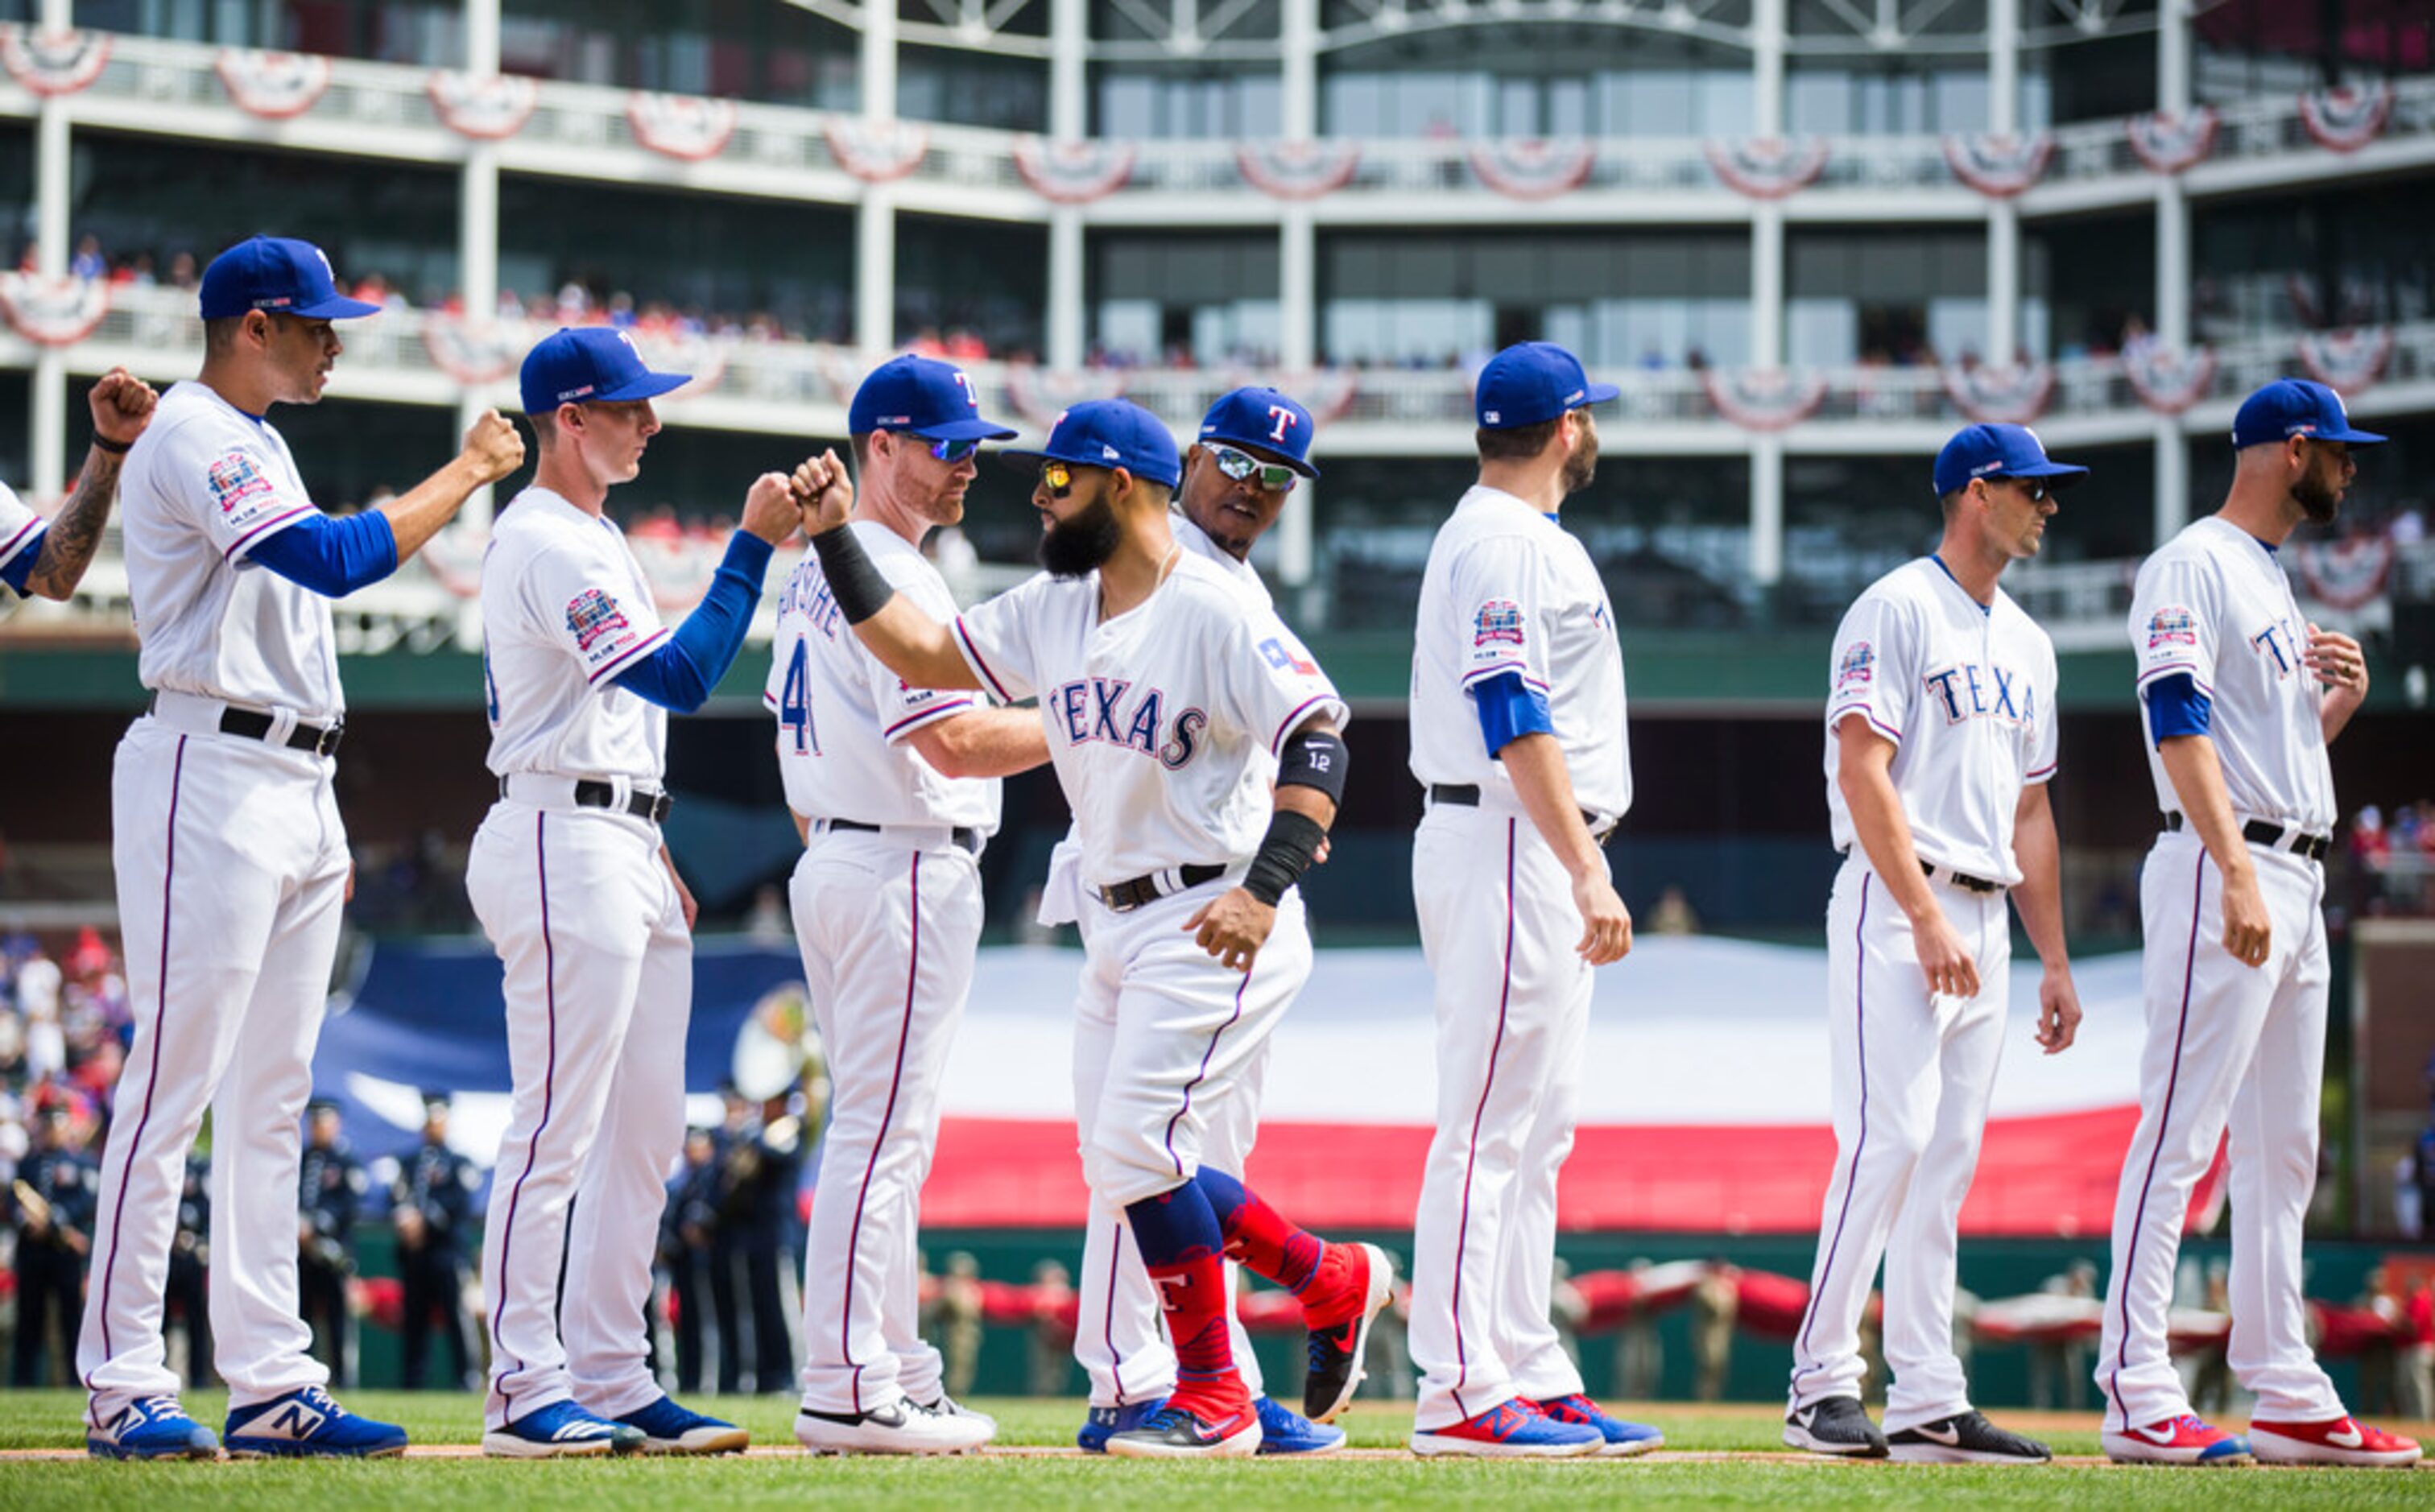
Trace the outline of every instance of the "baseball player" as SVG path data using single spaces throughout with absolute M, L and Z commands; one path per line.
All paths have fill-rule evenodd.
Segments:
M 999 778 L 1049 759 L 1036 713 L 989 708 L 969 692 L 919 689 L 901 681 L 846 629 L 817 559 L 807 557 L 783 588 L 766 700 L 778 716 L 778 764 L 806 850 L 792 878 L 793 913 L 833 1093 L 805 1246 L 803 1395 L 796 1437 L 814 1452 L 954 1452 L 987 1443 L 996 1425 L 947 1396 L 941 1355 L 919 1333 L 918 1197 L 935 1148 L 946 1057 L 965 1007 L 984 911 L 977 854 L 999 824 Z M 860 479 L 852 528 L 892 586 L 939 618 L 956 611 L 943 579 L 918 549 L 931 529 L 959 522 L 982 442 L 1018 434 L 980 416 L 969 377 L 953 364 L 906 354 L 878 367 L 853 396 L 848 421 Z
M 1247 558 L 1254 542 L 1279 518 L 1298 478 L 1320 476 L 1306 455 L 1315 431 L 1307 410 L 1273 387 L 1242 387 L 1220 397 L 1203 417 L 1196 442 L 1186 453 L 1170 528 L 1178 543 L 1219 568 L 1265 613 L 1274 610 L 1271 595 Z M 1077 1441 L 1087 1452 L 1103 1452 L 1111 1435 L 1147 1424 L 1175 1387 L 1175 1356 L 1161 1326 L 1158 1297 L 1114 1208 L 1094 1199 L 1081 1267 L 1082 1321 L 1073 1348 L 1090 1381 L 1089 1409 Z M 1230 1259 L 1225 1269 L 1229 1299 L 1226 1313 L 1233 1352 L 1261 1422 L 1263 1454 L 1326 1452 L 1343 1444 L 1342 1429 L 1310 1422 L 1266 1393 L 1258 1362 L 1233 1303 L 1240 1266 Z M 1252 1146 L 1269 1050 L 1264 1041 L 1241 1071 L 1240 1091 L 1217 1111 L 1205 1136 L 1203 1158 L 1222 1170 L 1242 1171 Z M 1061 900 L 1045 922 L 1079 921 L 1080 844 L 1069 838 L 1057 849 L 1044 899 Z M 1086 1017 L 1078 1023 L 1077 1067 L 1103 1066 L 1112 1024 Z M 1280 902 L 1277 931 L 1306 932 L 1298 888 Z M 1291 999 L 1304 984 L 1299 979 L 1278 986 Z M 1297 945 L 1293 959 L 1307 960 L 1307 946 Z M 1091 1094 L 1078 1080 L 1078 1105 Z
M 2385 438 L 2351 426 L 2339 396 L 2320 384 L 2278 379 L 2247 397 L 2234 418 L 2236 472 L 2223 507 L 2187 526 L 2141 567 L 2129 621 L 2163 827 L 2142 873 L 2147 1021 L 2140 1119 L 2126 1158 L 2114 1220 L 2112 1275 L 2096 1378 L 2105 1402 L 2104 1449 L 2115 1460 L 2207 1465 L 2265 1461 L 2362 1467 L 2415 1464 L 2419 1444 L 2352 1420 L 2308 1345 L 2303 1291 L 2302 1231 L 2315 1182 L 2329 972 L 2323 911 L 2335 801 L 2326 749 L 2365 698 L 2369 678 L 2357 642 L 2305 621 L 2275 554 L 2298 524 L 2332 523 L 2356 469 L 2354 451 Z M 2257 1400 L 2246 1440 L 2196 1418 L 2167 1346 L 2181 1227 L 2193 1191 L 2228 1127 L 2234 1235 L 2228 1366 Z
M 218 1371 L 231 1388 L 225 1447 L 237 1455 L 360 1455 L 402 1452 L 405 1432 L 350 1415 L 329 1397 L 298 1311 L 297 1206 L 301 1124 L 351 873 L 333 782 L 345 713 L 328 601 L 388 576 L 452 518 L 471 493 L 519 466 L 524 450 L 510 421 L 492 412 L 475 421 L 456 458 L 405 494 L 355 516 L 334 519 L 313 507 L 284 439 L 264 417 L 273 404 L 318 403 L 342 345 L 333 321 L 378 313 L 337 293 L 326 256 L 303 241 L 256 236 L 218 255 L 200 281 L 205 355 L 199 378 L 173 386 L 125 459 L 123 537 L 149 709 L 121 740 L 112 780 L 113 866 L 134 1026 L 103 1161 L 94 1266 L 78 1349 L 92 1453 L 111 1459 L 212 1455 L 216 1441 L 180 1407 L 162 1336 L 163 1294 L 187 1156 L 208 1107 L 213 1113 L 211 1314 Z
M 2046 1446 L 1999 1429 L 1972 1408 L 1952 1337 L 1959 1214 L 1974 1173 L 2006 1025 L 2011 946 L 2008 891 L 2043 961 L 2038 1040 L 2050 1055 L 2071 1044 L 2081 1015 L 2063 935 L 2059 848 L 2046 785 L 2057 765 L 2056 662 L 2050 640 L 1997 584 L 2009 562 L 2036 555 L 2060 490 L 2084 479 L 2087 469 L 2050 461 L 2034 433 L 2016 424 L 1966 426 L 1941 450 L 1932 472 L 1944 521 L 1939 549 L 1879 578 L 1844 615 L 1832 653 L 1824 765 L 1834 839 L 1845 855 L 1827 914 L 1830 1082 L 1839 1151 L 1827 1191 L 1811 1284 L 1795 1347 L 1785 1442 L 1820 1453 L 1941 1463 L 2040 1464 L 2051 1458 Z M 1892 1374 L 1882 1434 L 1863 1411 L 1861 1329 L 1881 1256 L 1886 1263 L 1882 1347 Z
M 1256 611 L 1221 572 L 1173 541 L 1167 503 L 1182 472 L 1173 439 L 1151 415 L 1124 401 L 1069 408 L 1041 451 L 1009 454 L 1041 465 L 1032 502 L 1044 518 L 1043 576 L 943 625 L 890 587 L 843 524 L 852 491 L 832 458 L 798 470 L 797 491 L 818 507 L 814 542 L 840 614 L 897 675 L 919 687 L 986 689 L 1009 701 L 1036 695 L 1053 763 L 1077 817 L 1086 897 L 1077 1074 L 1085 1173 L 1097 1196 L 1119 1210 L 1161 1297 L 1177 1358 L 1178 1388 L 1148 1423 L 1109 1438 L 1111 1453 L 1152 1456 L 1249 1455 L 1262 1430 L 1228 1338 L 1223 1264 L 1226 1253 L 1298 1295 L 1312 1336 L 1305 1410 L 1322 1421 L 1337 1415 L 1358 1383 L 1360 1349 L 1392 1282 L 1386 1256 L 1373 1246 L 1326 1243 L 1283 1220 L 1231 1173 L 1202 1161 L 1208 1134 L 1306 971 L 1307 934 L 1275 930 L 1287 895 L 1322 841 L 1344 781 L 1343 706 L 1322 673 L 1273 614 Z M 1262 751 L 1277 762 L 1273 801 Z
M 1548 342 L 1504 349 L 1483 369 L 1476 388 L 1479 477 L 1434 539 L 1420 595 L 1411 694 L 1412 771 L 1427 795 L 1412 863 L 1423 946 L 1436 981 L 1438 1106 L 1416 1225 L 1410 1349 L 1423 1376 L 1410 1447 L 1422 1455 L 1530 1456 L 1643 1452 L 1663 1441 L 1656 1430 L 1609 1418 L 1589 1399 L 1550 1319 L 1558 1174 L 1571 1144 L 1594 967 L 1618 960 L 1630 950 L 1632 920 L 1611 883 L 1601 845 L 1631 803 L 1622 657 L 1606 592 L 1586 549 L 1555 518 L 1564 499 L 1592 482 L 1597 449 L 1591 405 L 1616 398 L 1615 387 L 1591 384 L 1575 355 Z
M 54 520 L 46 523 L 32 512 L 8 486 L 0 484 L 0 583 L 9 592 L 0 593 L 0 613 L 5 613 L 18 598 L 39 596 L 63 602 L 70 596 L 91 560 L 118 491 L 122 462 L 148 422 L 158 397 L 150 387 L 117 367 L 99 378 L 87 395 L 95 434 L 78 479 Z
M 662 840 L 666 712 L 697 710 L 733 662 L 752 615 L 772 549 L 795 530 L 798 515 L 781 474 L 757 479 L 708 593 L 675 631 L 663 626 L 638 562 L 603 507 L 610 487 L 631 480 L 660 422 L 649 400 L 683 385 L 688 375 L 650 371 L 625 331 L 592 326 L 545 336 L 524 359 L 519 387 L 540 448 L 535 478 L 500 514 L 483 567 L 481 598 L 493 770 L 502 792 L 473 841 L 466 883 L 475 911 L 503 961 L 513 1099 L 493 1177 L 480 1266 L 492 1355 L 482 1446 L 486 1454 L 521 1459 L 619 1452 L 709 1453 L 742 1450 L 745 1431 L 682 1407 L 656 1385 L 646 1347 L 645 1312 L 666 1177 L 682 1143 L 684 1037 L 689 1015 L 694 907 Z

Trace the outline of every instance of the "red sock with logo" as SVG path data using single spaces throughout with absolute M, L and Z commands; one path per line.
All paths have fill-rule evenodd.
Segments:
M 1226 1255 L 1264 1278 L 1303 1297 L 1319 1272 L 1325 1246 L 1321 1240 L 1286 1220 L 1238 1179 L 1204 1165 L 1195 1178 L 1208 1197 L 1223 1234 Z
M 1177 1388 L 1168 1404 L 1191 1411 L 1207 1422 L 1221 1423 L 1249 1409 L 1251 1399 L 1232 1358 L 1226 1311 L 1224 1259 L 1218 1248 L 1219 1228 L 1208 1200 L 1198 1187 L 1188 1182 L 1181 1188 L 1129 1205 L 1127 1213 L 1148 1275 L 1157 1287 L 1177 1362 Z

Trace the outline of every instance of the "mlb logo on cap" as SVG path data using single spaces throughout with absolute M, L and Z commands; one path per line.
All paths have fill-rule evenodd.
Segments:
M 1566 349 L 1552 342 L 1527 342 L 1506 348 L 1490 360 L 1477 378 L 1475 394 L 1477 421 L 1482 428 L 1509 429 L 1543 423 L 1570 410 L 1616 399 L 1621 391 L 1614 385 L 1590 383 L 1580 360 Z
M 974 384 L 963 369 L 952 364 L 908 353 L 880 365 L 860 385 L 849 408 L 849 432 L 858 436 L 880 430 L 902 431 L 931 439 L 1004 440 L 1015 438 L 1019 432 L 980 417 Z
M 550 415 L 563 403 L 618 403 L 650 398 L 674 390 L 691 380 L 691 375 L 650 370 L 628 332 L 603 325 L 559 330 L 537 344 L 526 357 L 520 374 L 521 400 L 526 413 L 536 418 Z
M 219 253 L 207 267 L 201 279 L 199 301 L 200 318 L 206 320 L 231 318 L 256 309 L 311 319 L 355 318 L 379 313 L 381 306 L 340 295 L 327 255 L 314 244 L 297 239 L 256 235 Z
M 2243 402 L 2235 418 L 2231 438 L 2236 449 L 2280 443 L 2295 436 L 2356 445 L 2373 445 L 2386 440 L 2385 436 L 2353 428 L 2340 395 L 2328 386 L 2300 379 L 2279 379 L 2263 386 Z

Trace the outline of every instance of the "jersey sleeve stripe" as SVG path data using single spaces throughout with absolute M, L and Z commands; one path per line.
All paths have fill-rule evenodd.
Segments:
M 766 708 L 775 711 L 780 708 L 780 700 L 778 696 L 765 688 L 762 694 L 762 700 Z
M 970 637 L 959 615 L 953 625 L 956 636 L 966 660 L 990 686 L 993 692 L 1004 702 L 1011 703 L 1015 701 L 983 658 Z
M 2190 676 L 2198 692 L 2211 698 L 2215 696 L 2212 687 L 2200 678 L 2195 663 L 2175 662 L 2151 668 L 2142 672 L 2135 684 L 2137 690 L 2143 693 L 2151 682 L 2163 678 L 2179 675 Z
M 2051 763 L 2029 771 L 2026 774 L 2026 781 L 2032 783 L 2046 782 L 2053 777 L 2058 768 L 2059 763 Z
M 1899 747 L 1903 739 L 1902 731 L 1883 722 L 1870 706 L 1864 703 L 1855 703 L 1830 711 L 1827 720 L 1827 727 L 1830 731 L 1837 728 L 1848 715 L 1857 714 L 1863 717 L 1871 728 Z
M 1332 691 L 1314 696 L 1296 708 L 1278 727 L 1269 744 L 1271 753 L 1275 755 L 1281 748 L 1282 743 L 1304 719 L 1311 711 L 1324 705 L 1333 705 L 1341 710 L 1341 703 L 1337 695 Z
M 916 712 L 883 730 L 883 738 L 891 741 L 900 735 L 954 714 L 969 711 L 974 707 L 969 698 L 955 698 Z
M 588 685 L 596 687 L 672 638 L 672 632 L 663 627 L 646 637 L 624 654 L 606 663 L 587 675 Z
M 43 533 L 45 522 L 38 516 L 29 520 L 5 542 L 0 542 L 0 564 L 5 564 L 39 541 Z
M 249 530 L 227 548 L 223 555 L 224 561 L 232 561 L 259 539 L 268 534 L 291 524 L 300 519 L 313 512 L 313 506 L 302 506 L 261 523 Z

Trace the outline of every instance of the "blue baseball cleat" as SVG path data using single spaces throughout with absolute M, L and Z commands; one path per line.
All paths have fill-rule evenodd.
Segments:
M 1264 1394 L 1254 1401 L 1263 1435 L 1257 1453 L 1266 1455 L 1323 1454 L 1343 1447 L 1346 1435 L 1341 1428 L 1315 1423 Z
M 171 1458 L 217 1458 L 220 1445 L 213 1434 L 187 1415 L 175 1396 L 163 1395 L 135 1400 L 111 1417 L 108 1421 L 88 1428 L 88 1453 L 96 1458 L 123 1460 Z
M 1608 1415 L 1588 1396 L 1579 1393 L 1536 1403 L 1546 1417 L 1560 1423 L 1581 1424 L 1599 1429 L 1605 1443 L 1597 1452 L 1609 1458 L 1634 1455 L 1662 1447 L 1665 1438 L 1661 1431 L 1651 1426 L 1624 1421 Z
M 644 1433 L 643 1452 L 648 1454 L 717 1454 L 742 1452 L 750 1442 L 747 1431 L 730 1423 L 689 1410 L 664 1394 L 649 1405 L 613 1419 L 617 1423 L 637 1429 Z
M 404 1428 L 357 1417 L 341 1406 L 321 1386 L 302 1387 L 253 1406 L 232 1410 L 225 1421 L 223 1438 L 232 1458 L 286 1457 L 390 1457 L 404 1454 L 408 1437 Z
M 1166 1398 L 1162 1398 L 1114 1407 L 1090 1407 L 1085 1423 L 1077 1435 L 1077 1444 L 1086 1452 L 1106 1453 L 1108 1441 L 1114 1434 L 1143 1428 L 1165 1404 Z
M 645 1449 L 648 1437 L 643 1428 L 600 1418 L 563 1399 L 534 1410 L 526 1417 L 483 1434 L 482 1453 L 494 1457 L 526 1458 L 569 1457 L 631 1453 Z

